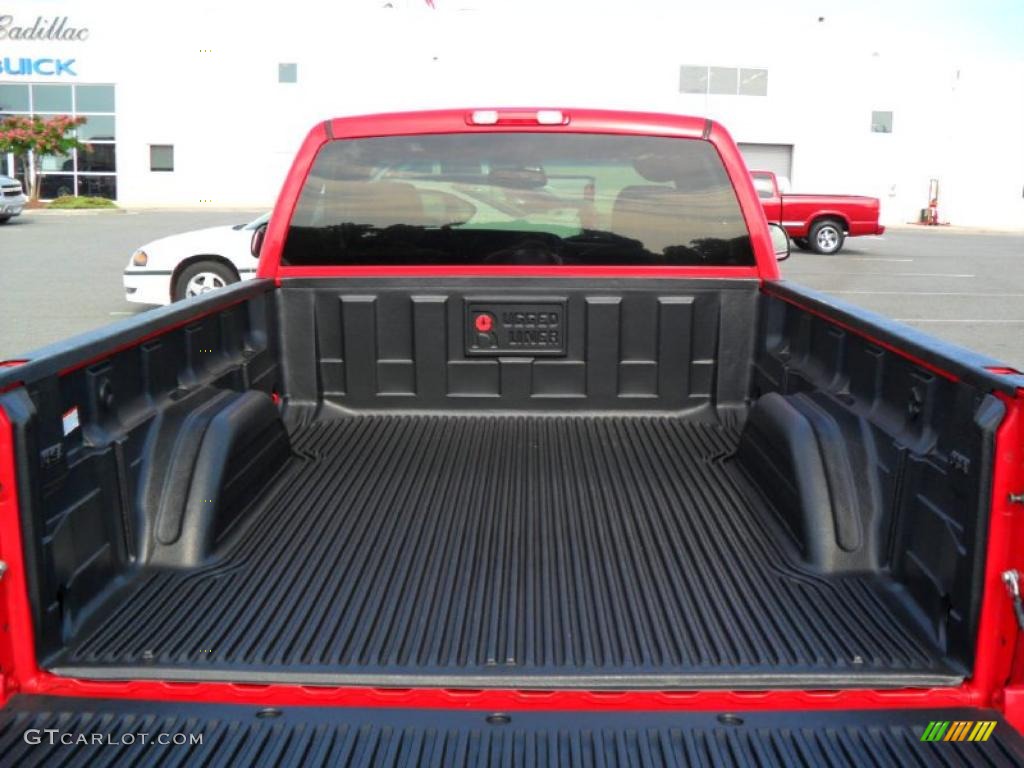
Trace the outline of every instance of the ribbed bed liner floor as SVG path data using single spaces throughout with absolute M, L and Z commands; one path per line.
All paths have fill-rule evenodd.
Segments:
M 496 721 L 491 712 L 466 710 L 306 707 L 284 707 L 270 718 L 257 706 L 14 696 L 0 715 L 0 766 L 118 766 L 166 768 L 205 766 L 294 766 L 298 768 L 417 768 L 424 766 L 451 768 L 681 768 L 774 768 L 783 766 L 829 768 L 960 767 L 1012 768 L 1024 764 L 1024 739 L 994 711 L 981 709 L 748 712 L 726 718 L 704 712 L 609 712 L 515 711 Z M 926 731 L 971 734 L 977 726 L 989 735 L 985 740 L 921 741 Z
M 880 576 L 823 576 L 803 568 L 767 506 L 728 458 L 738 434 L 718 425 L 660 416 L 524 416 L 364 415 L 307 424 L 293 431 L 294 460 L 214 563 L 192 571 L 145 570 L 50 668 L 66 674 L 106 678 L 216 679 L 400 685 L 643 687 L 791 686 L 810 687 L 949 685 L 962 679 L 907 617 L 895 588 Z

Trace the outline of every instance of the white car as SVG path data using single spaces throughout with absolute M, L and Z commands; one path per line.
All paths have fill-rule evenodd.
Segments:
M 254 277 L 258 263 L 251 253 L 251 242 L 254 231 L 268 222 L 270 214 L 267 213 L 248 223 L 207 228 L 157 239 L 136 250 L 123 274 L 123 283 L 127 300 L 145 304 L 163 304 L 206 293 L 229 284 Z
M 6 223 L 11 218 L 20 214 L 28 200 L 24 193 L 20 181 L 0 174 L 0 224 Z

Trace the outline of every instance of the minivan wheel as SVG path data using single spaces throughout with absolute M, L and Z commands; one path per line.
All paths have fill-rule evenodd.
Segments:
M 814 223 L 809 233 L 809 245 L 814 252 L 825 255 L 838 253 L 842 248 L 845 238 L 842 225 L 836 221 L 827 219 Z
M 213 261 L 200 261 L 191 264 L 180 272 L 175 281 L 172 295 L 174 301 L 202 295 L 240 280 L 233 270 L 221 263 Z

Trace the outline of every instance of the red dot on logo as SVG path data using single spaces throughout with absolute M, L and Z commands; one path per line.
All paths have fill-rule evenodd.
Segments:
M 488 333 L 493 327 L 493 317 L 488 314 L 479 314 L 475 320 L 475 326 L 478 331 L 482 333 Z

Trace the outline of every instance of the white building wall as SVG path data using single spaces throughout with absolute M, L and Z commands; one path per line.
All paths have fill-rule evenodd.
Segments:
M 589 11 L 577 4 L 559 12 L 537 4 L 503 3 L 495 10 L 460 11 L 440 0 L 436 11 L 410 0 L 384 11 L 377 2 L 334 4 L 297 0 L 287 4 L 216 5 L 185 0 L 165 7 L 54 0 L 8 3 L 0 11 L 28 24 L 37 16 L 67 15 L 72 24 L 90 29 L 87 42 L 0 41 L 0 56 L 74 56 L 79 82 L 117 84 L 119 198 L 124 204 L 179 205 L 270 205 L 304 132 L 325 116 L 449 106 L 533 105 L 624 108 L 706 115 L 724 122 L 739 142 L 793 144 L 793 191 L 871 194 L 881 198 L 886 223 L 912 221 L 927 203 L 928 179 L 939 178 L 941 217 L 957 224 L 1024 229 L 1024 62 L 949 51 L 925 35 L 861 26 L 842 16 L 775 19 L 776 11 L 740 23 L 718 12 L 663 5 L 658 13 Z M 767 97 L 686 95 L 678 91 L 681 64 L 768 68 Z M 174 173 L 149 172 L 149 144 L 174 144 Z M 892 110 L 895 129 L 890 135 L 870 132 L 871 110 Z M 277 83 L 278 62 L 298 63 L 298 84 Z M 0 83 L 26 80 L 0 75 Z

